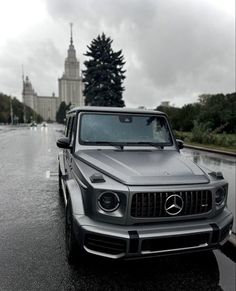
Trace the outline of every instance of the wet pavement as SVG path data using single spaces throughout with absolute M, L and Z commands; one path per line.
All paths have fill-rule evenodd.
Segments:
M 219 290 L 234 291 L 236 282 L 235 275 L 235 263 L 220 251 L 209 252 L 198 254 L 164 257 L 149 260 L 131 261 L 113 261 L 92 257 L 88 257 L 84 263 L 72 268 L 67 264 L 65 252 L 64 233 L 64 217 L 63 206 L 58 194 L 57 167 L 58 169 L 56 140 L 61 134 L 62 127 L 50 124 L 48 128 L 15 128 L 0 126 L 0 263 L 0 290 L 6 291 L 23 290 L 172 290 Z M 208 168 L 219 169 L 226 174 L 229 181 L 233 166 L 235 168 L 235 161 L 227 157 L 229 164 L 221 156 L 217 155 L 217 160 L 207 159 L 211 156 L 186 150 L 183 152 L 198 163 L 209 163 Z M 232 188 L 235 194 L 235 181 L 233 177 L 230 184 Z
M 220 154 L 211 153 L 203 151 L 189 149 L 185 149 L 181 152 L 189 158 L 199 165 L 204 167 L 204 168 L 212 170 L 218 172 L 216 171 L 220 171 L 223 173 L 224 177 L 228 182 L 229 183 L 228 196 L 228 206 L 235 216 L 236 204 L 235 194 L 236 192 L 236 158 L 231 156 Z M 236 224 L 234 220 L 233 232 L 236 233 Z

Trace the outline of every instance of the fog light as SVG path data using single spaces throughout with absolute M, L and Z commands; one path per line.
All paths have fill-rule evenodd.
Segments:
M 112 192 L 104 192 L 99 196 L 98 201 L 99 207 L 104 211 L 108 212 L 112 212 L 116 210 L 119 206 L 120 205 L 120 201 L 119 197 L 116 193 Z
M 223 205 L 221 204 L 225 201 L 226 193 L 225 189 L 222 187 L 220 188 L 218 188 L 215 195 L 215 199 L 216 203 L 218 206 Z

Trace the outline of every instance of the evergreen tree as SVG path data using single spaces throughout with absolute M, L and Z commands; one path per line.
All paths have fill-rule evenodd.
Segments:
M 113 41 L 103 33 L 100 37 L 100 35 L 95 39 L 91 43 L 88 47 L 88 50 L 85 55 L 90 59 L 84 62 L 86 68 L 83 72 L 84 77 L 83 80 L 85 87 L 83 93 L 85 97 L 85 104 L 92 106 L 110 106 L 123 107 L 126 105 L 122 99 L 122 94 L 124 90 L 122 84 L 125 78 L 123 67 L 125 63 L 122 51 L 114 52 L 111 47 Z
M 62 102 L 61 103 L 58 110 L 56 114 L 56 121 L 59 123 L 63 124 L 65 123 L 66 113 L 70 108 L 71 104 L 67 105 L 66 104 L 64 101 Z

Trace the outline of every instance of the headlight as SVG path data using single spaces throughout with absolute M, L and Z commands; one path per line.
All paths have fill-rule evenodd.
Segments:
M 98 201 L 99 207 L 104 211 L 108 212 L 112 212 L 116 210 L 119 207 L 120 203 L 120 199 L 118 195 L 116 193 L 112 192 L 104 192 L 99 196 Z
M 226 192 L 224 188 L 222 187 L 220 188 L 219 188 L 216 190 L 215 199 L 217 206 L 223 205 L 222 204 L 225 200 L 226 196 Z

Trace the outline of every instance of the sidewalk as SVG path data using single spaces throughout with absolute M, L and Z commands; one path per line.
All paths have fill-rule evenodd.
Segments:
M 227 155 L 236 157 L 236 151 L 234 152 L 230 151 L 226 151 L 222 150 L 209 148 L 200 146 L 196 146 L 192 145 L 184 144 L 185 149 L 186 148 L 200 150 L 202 151 L 206 151 L 214 153 Z

